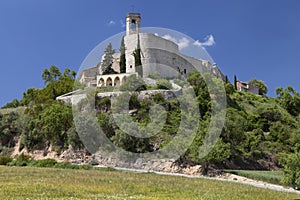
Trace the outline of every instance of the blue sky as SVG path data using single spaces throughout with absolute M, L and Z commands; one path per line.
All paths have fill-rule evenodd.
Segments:
M 230 0 L 226 1 L 218 0 L 187 0 L 183 1 L 159 0 L 63 0 L 0 0 L 0 67 L 1 71 L 0 88 L 1 95 L 0 102 L 0 107 L 15 98 L 20 99 L 24 91 L 31 87 L 42 88 L 43 84 L 41 77 L 43 70 L 53 65 L 63 68 L 69 67 L 77 71 L 88 53 L 101 42 L 111 36 L 125 30 L 121 22 L 125 21 L 125 15 L 132 10 L 131 5 L 135 5 L 135 11 L 142 13 L 142 27 L 160 27 L 172 29 L 181 32 L 202 43 L 206 42 L 208 36 L 213 35 L 214 42 L 210 41 L 211 46 L 205 48 L 223 72 L 232 80 L 235 73 L 240 80 L 246 81 L 254 77 L 262 80 L 269 86 L 269 95 L 274 96 L 275 89 L 279 86 L 285 87 L 290 85 L 300 91 L 299 76 L 300 68 L 300 0 L 279 0 L 275 1 L 267 0 Z

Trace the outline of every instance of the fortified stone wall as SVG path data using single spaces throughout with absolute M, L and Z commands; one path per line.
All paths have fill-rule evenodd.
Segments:
M 166 78 L 174 78 L 178 77 L 179 73 L 179 71 L 184 75 L 196 69 L 200 71 L 202 73 L 209 72 L 210 70 L 209 63 L 206 64 L 206 63 L 201 60 L 193 59 L 190 57 L 188 57 L 178 53 L 173 53 L 165 50 L 157 49 L 149 49 L 145 50 L 146 57 L 142 59 L 143 66 L 144 72 L 144 77 L 147 77 L 150 73 L 154 71 L 160 73 L 160 76 Z
M 167 51 L 173 53 L 177 53 L 179 52 L 178 47 L 178 45 L 173 42 L 154 35 L 155 34 L 144 33 L 140 33 L 139 36 L 141 51 L 141 56 L 142 60 L 143 68 L 146 71 L 150 71 L 153 69 L 147 69 L 147 67 L 146 67 L 149 62 L 147 60 L 151 58 L 157 56 L 149 54 L 148 48 L 149 49 L 158 49 Z M 127 73 L 130 73 L 135 71 L 135 63 L 133 53 L 137 47 L 138 39 L 138 34 L 131 34 L 133 35 L 128 35 L 124 38 L 125 42 L 126 50 L 126 63 Z M 160 57 L 155 60 L 165 59 L 164 58 L 160 56 Z M 161 69 L 156 67 L 156 71 L 160 71 Z M 155 62 L 150 62 L 153 63 Z
M 179 53 L 178 45 L 173 42 L 157 36 L 147 33 L 140 33 L 139 35 L 141 51 L 141 56 L 143 67 L 143 76 L 146 77 L 153 72 L 158 72 L 161 77 L 168 78 L 173 78 L 178 77 L 180 71 L 183 75 L 195 69 L 199 70 L 201 73 L 210 72 L 212 64 L 209 61 L 196 59 Z M 135 65 L 134 60 L 133 53 L 137 46 L 138 34 L 133 34 L 125 37 L 125 43 L 127 51 L 126 55 L 127 73 L 134 72 L 134 67 Z

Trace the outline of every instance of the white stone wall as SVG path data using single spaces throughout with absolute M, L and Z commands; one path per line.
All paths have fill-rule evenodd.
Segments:
M 160 76 L 166 78 L 174 78 L 179 76 L 178 69 L 185 74 L 195 69 L 199 70 L 202 73 L 210 73 L 212 69 L 212 65 L 209 61 L 197 59 L 181 54 L 179 51 L 178 45 L 173 42 L 160 37 L 153 34 L 145 33 L 140 33 L 139 36 L 142 55 L 141 55 L 143 67 L 143 76 L 146 77 L 152 72 L 156 72 L 160 73 Z M 131 73 L 135 71 L 135 66 L 133 53 L 137 46 L 138 34 L 133 34 L 125 37 L 126 55 L 126 59 L 127 73 Z
M 146 64 L 150 62 L 148 60 L 152 58 L 157 55 L 152 55 L 146 50 L 151 49 L 157 49 L 166 50 L 173 53 L 177 53 L 179 52 L 178 45 L 173 42 L 160 37 L 153 35 L 155 34 L 144 33 L 140 33 L 139 36 L 142 55 L 141 56 L 143 65 L 148 65 Z M 129 73 L 135 72 L 135 63 L 133 53 L 137 47 L 138 39 L 138 34 L 130 34 L 132 35 L 128 35 L 123 39 L 125 40 L 126 54 L 126 72 Z M 161 58 L 157 59 L 155 60 L 161 60 L 159 59 Z M 150 71 L 148 70 L 146 69 L 146 71 Z
M 94 67 L 92 68 L 86 69 L 81 72 L 78 78 L 78 80 L 82 83 L 87 83 L 93 79 L 95 79 L 95 78 L 99 72 L 98 67 Z
M 129 35 L 125 36 L 124 40 L 125 44 L 126 52 L 126 73 L 134 73 L 135 71 L 135 63 L 133 53 L 137 47 L 137 34 L 131 34 L 133 35 Z
M 166 50 L 173 53 L 179 53 L 179 49 L 177 44 L 171 41 L 160 37 L 153 34 L 145 33 L 141 33 L 139 34 L 140 38 L 140 43 L 142 51 L 143 50 L 150 48 L 152 48 Z

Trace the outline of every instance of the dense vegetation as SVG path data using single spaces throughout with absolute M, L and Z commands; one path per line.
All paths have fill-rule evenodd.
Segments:
M 178 161 L 185 164 L 203 164 L 205 170 L 210 164 L 219 168 L 242 169 L 261 169 L 268 170 L 284 167 L 285 177 L 283 183 L 294 185 L 300 184 L 300 176 L 299 172 L 300 164 L 299 156 L 300 146 L 300 98 L 299 93 L 291 87 L 276 89 L 277 97 L 274 98 L 236 91 L 232 83 L 225 83 L 227 102 L 227 110 L 225 126 L 213 150 L 204 158 L 199 159 L 199 150 L 209 125 L 211 116 L 211 98 L 204 80 L 205 76 L 201 76 L 197 71 L 188 74 L 187 81 L 194 89 L 197 105 L 201 114 L 198 131 L 192 144 L 184 155 Z M 75 81 L 75 73 L 68 69 L 61 73 L 54 65 L 49 68 L 45 70 L 42 76 L 46 86 L 42 89 L 31 88 L 27 90 L 20 101 L 14 100 L 6 105 L 5 108 L 25 107 L 25 111 L 0 114 L 0 155 L 5 156 L 10 155 L 10 149 L 15 146 L 18 138 L 22 141 L 19 150 L 26 148 L 30 150 L 35 149 L 44 149 L 50 146 L 54 147 L 58 153 L 72 145 L 75 148 L 84 148 L 75 128 L 72 115 L 72 105 L 54 100 L 58 96 L 70 92 L 77 88 L 84 87 Z M 121 130 L 116 124 L 112 115 L 111 100 L 107 98 L 96 98 L 95 105 L 97 112 L 97 119 L 107 137 L 116 145 L 128 151 L 141 153 L 155 151 L 163 147 L 171 141 L 178 131 L 179 125 L 182 117 L 190 117 L 181 111 L 179 99 L 167 99 L 161 94 L 155 94 L 150 98 L 139 99 L 137 91 L 130 96 L 129 110 L 136 110 L 135 114 L 131 116 L 132 120 L 138 122 L 140 127 L 150 126 L 155 129 L 155 124 L 151 123 L 149 112 L 152 106 L 158 105 L 166 110 L 166 122 L 157 134 L 148 138 L 139 138 L 129 135 Z M 133 76 L 128 78 L 127 82 L 119 88 L 121 91 L 132 90 L 140 91 L 149 88 L 141 79 Z M 158 80 L 157 89 L 166 89 L 172 87 L 167 80 Z M 265 95 L 267 88 L 261 81 L 253 80 L 260 88 L 260 93 Z M 118 97 L 121 103 L 130 94 L 126 92 Z M 86 102 L 80 102 L 79 109 L 86 109 Z M 183 86 L 187 83 L 181 80 L 174 80 L 177 84 Z M 123 109 L 121 104 L 116 104 L 113 109 Z M 90 93 L 91 97 L 95 99 L 95 93 Z M 218 79 L 213 81 L 220 84 Z

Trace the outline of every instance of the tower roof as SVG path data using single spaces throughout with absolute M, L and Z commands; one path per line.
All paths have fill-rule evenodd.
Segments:
M 139 17 L 140 19 L 141 15 L 140 13 L 136 13 L 130 12 L 132 13 L 127 13 L 126 17 Z

